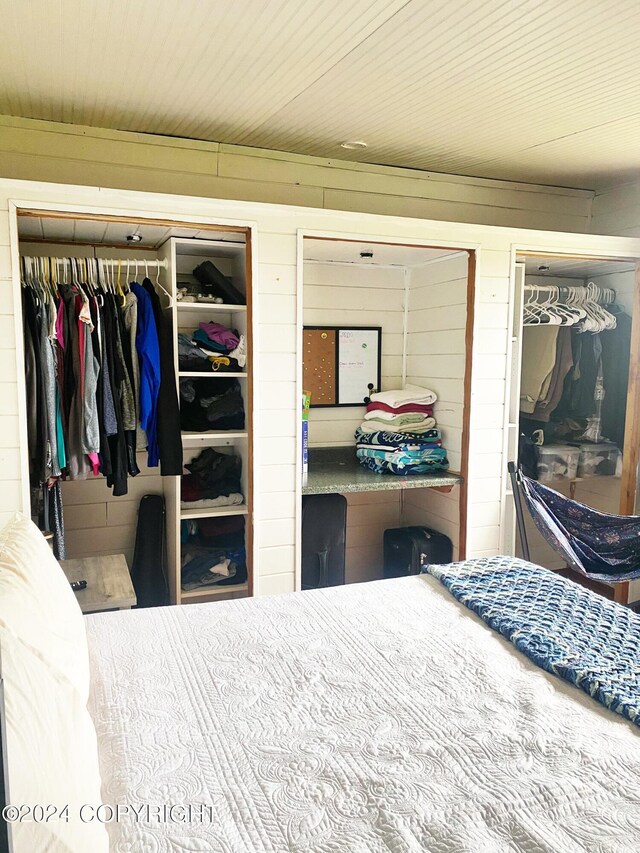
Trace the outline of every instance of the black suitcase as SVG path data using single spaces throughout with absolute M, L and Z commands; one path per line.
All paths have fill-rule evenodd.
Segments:
M 302 500 L 302 590 L 345 584 L 345 557 L 347 501 L 343 495 L 335 494 L 304 496 Z
M 420 573 L 423 566 L 430 564 L 443 564 L 452 562 L 453 549 L 451 540 L 445 535 L 429 528 L 421 526 L 410 526 L 401 528 L 387 529 L 384 533 L 384 578 L 393 578 Z
M 224 276 L 212 262 L 207 260 L 200 264 L 193 270 L 193 274 L 197 281 L 205 287 L 206 291 L 211 293 L 215 296 L 223 299 L 224 303 L 233 304 L 244 305 L 246 300 L 242 293 L 233 285 L 230 279 Z
M 138 607 L 150 607 L 169 604 L 169 593 L 166 570 L 165 527 L 165 509 L 164 498 L 160 495 L 144 495 L 140 501 L 137 524 L 135 547 L 131 575 L 132 581 L 136 595 Z

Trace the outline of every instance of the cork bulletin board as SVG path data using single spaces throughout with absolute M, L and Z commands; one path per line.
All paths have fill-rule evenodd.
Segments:
M 371 392 L 369 384 L 376 390 L 380 388 L 381 376 L 381 327 L 347 327 L 309 326 L 303 328 L 303 384 L 305 391 L 311 394 L 311 407 L 362 406 L 365 397 Z
M 318 406 L 333 406 L 337 405 L 336 346 L 336 329 L 305 327 L 303 331 L 303 387 L 311 396 L 311 407 Z

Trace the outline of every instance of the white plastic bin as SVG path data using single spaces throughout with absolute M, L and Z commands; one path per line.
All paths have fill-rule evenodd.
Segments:
M 537 468 L 539 481 L 543 483 L 551 483 L 559 481 L 576 479 L 580 454 L 580 447 L 562 444 L 548 444 L 537 447 L 538 459 Z

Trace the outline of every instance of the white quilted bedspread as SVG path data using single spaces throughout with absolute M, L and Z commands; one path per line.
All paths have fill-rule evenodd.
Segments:
M 640 732 L 569 685 L 541 671 L 451 597 L 434 578 L 420 576 L 271 598 L 97 615 L 87 618 L 93 673 L 91 708 L 98 732 L 104 801 L 112 804 L 211 803 L 213 821 L 189 824 L 124 821 L 109 826 L 113 850 L 119 853 L 277 853 L 405 853 L 457 851 L 588 851 L 592 853 L 640 851 Z

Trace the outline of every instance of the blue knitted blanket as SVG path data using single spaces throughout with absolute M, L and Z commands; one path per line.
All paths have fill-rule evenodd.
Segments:
M 440 580 L 452 595 L 510 641 L 539 667 L 575 685 L 612 711 L 640 726 L 640 616 L 633 612 L 547 570 L 515 558 L 502 556 L 471 560 L 445 565 L 427 565 L 424 570 Z

